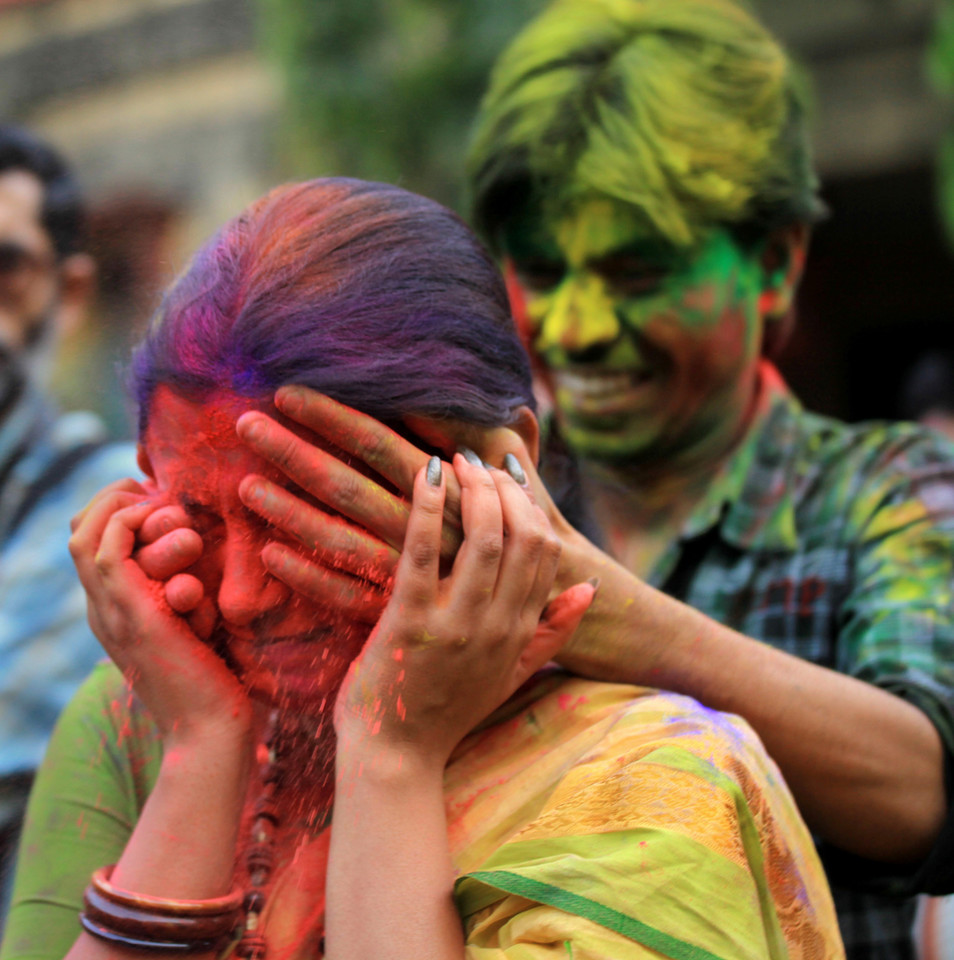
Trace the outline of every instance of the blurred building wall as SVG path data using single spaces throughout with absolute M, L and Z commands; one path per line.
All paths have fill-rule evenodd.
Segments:
M 813 80 L 816 104 L 815 142 L 818 165 L 824 179 L 871 174 L 933 161 L 940 129 L 946 118 L 946 108 L 928 86 L 925 67 L 925 50 L 935 22 L 937 4 L 931 0 L 761 0 L 756 4 L 762 18 L 808 68 Z

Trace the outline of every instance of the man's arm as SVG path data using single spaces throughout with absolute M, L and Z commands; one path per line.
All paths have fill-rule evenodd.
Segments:
M 559 659 L 569 669 L 598 679 L 642 683 L 690 695 L 708 707 L 743 716 L 754 728 L 785 775 L 806 820 L 815 832 L 839 847 L 870 859 L 901 863 L 918 861 L 927 854 L 943 823 L 947 808 L 943 779 L 943 748 L 937 729 L 920 709 L 892 694 L 860 680 L 808 662 L 743 635 L 642 582 L 587 543 L 574 550 L 564 538 L 564 551 L 575 555 L 570 564 L 577 569 L 598 571 L 602 583 L 583 625 Z
M 919 707 L 868 682 L 804 661 L 739 633 L 642 582 L 575 530 L 560 514 L 536 474 L 526 447 L 515 433 L 504 428 L 487 432 L 485 446 L 476 452 L 497 465 L 508 451 L 518 458 L 529 481 L 527 490 L 545 510 L 563 545 L 558 588 L 594 577 L 601 579 L 595 602 L 559 659 L 568 668 L 595 679 L 651 685 L 691 695 L 704 705 L 743 716 L 755 729 L 783 771 L 810 826 L 831 844 L 869 859 L 913 865 L 927 854 L 941 827 L 948 807 L 943 778 L 943 745 L 937 727 Z M 889 510 L 876 510 L 866 525 L 871 568 L 863 572 L 854 625 L 855 663 L 865 660 L 865 644 L 890 632 L 890 618 L 882 615 L 898 605 L 892 594 L 900 572 L 892 569 L 892 558 L 903 555 L 926 608 L 944 605 L 954 661 L 954 613 L 949 602 L 954 565 L 954 521 L 948 520 L 938 542 L 934 523 L 919 512 L 920 529 L 903 503 L 893 524 Z M 426 454 L 376 421 L 301 387 L 294 392 L 296 405 L 282 408 L 287 415 L 324 436 L 386 478 L 401 494 L 412 469 L 426 462 Z M 350 501 L 339 477 L 332 481 L 313 465 L 315 447 L 271 420 L 250 447 L 294 478 L 318 500 L 348 515 Z M 951 685 L 938 684 L 937 702 L 951 715 Z M 925 579 L 918 558 L 928 555 L 942 566 Z M 363 514 L 357 522 L 387 538 L 372 514 Z M 900 643 L 886 652 L 886 661 L 907 655 Z M 291 527 L 295 510 L 269 520 Z M 923 649 L 924 659 L 935 670 L 940 664 L 937 656 Z M 322 514 L 299 500 L 299 513 Z M 864 595 L 869 588 L 884 600 L 881 615 L 877 598 Z M 937 585 L 947 599 L 932 596 Z

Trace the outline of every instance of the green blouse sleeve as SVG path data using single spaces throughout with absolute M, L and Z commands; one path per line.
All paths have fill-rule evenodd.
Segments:
M 12 902 L 0 955 L 0 960 L 62 960 L 80 932 L 78 920 L 84 890 L 94 869 L 118 861 L 158 774 L 162 748 L 157 730 L 112 663 L 98 665 L 59 718 L 32 791 L 22 836 Z

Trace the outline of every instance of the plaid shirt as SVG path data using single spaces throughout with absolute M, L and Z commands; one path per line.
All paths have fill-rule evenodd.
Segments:
M 84 412 L 57 417 L 38 394 L 28 389 L 11 389 L 13 395 L 0 410 L 0 828 L 11 825 L 20 815 L 29 776 L 42 758 L 47 738 L 61 710 L 103 652 L 87 625 L 85 597 L 67 548 L 70 518 L 103 486 L 120 477 L 138 474 L 132 444 L 100 445 L 104 429 L 96 418 Z M 69 454 L 84 447 L 86 456 Z
M 679 536 L 656 566 L 649 582 L 732 628 L 805 659 L 867 681 L 911 701 L 926 712 L 938 728 L 950 758 L 954 741 L 954 448 L 940 437 L 910 424 L 849 424 L 804 412 L 771 366 L 765 365 L 758 414 L 745 440 L 717 477 Z M 916 872 L 903 873 L 819 845 L 832 885 L 849 960 L 895 960 L 914 956 L 910 932 L 915 904 L 909 895 L 919 889 L 953 892 L 954 846 L 948 837 Z

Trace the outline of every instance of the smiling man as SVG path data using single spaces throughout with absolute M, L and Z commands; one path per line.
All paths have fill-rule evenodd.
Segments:
M 477 121 L 469 165 L 474 222 L 503 261 L 514 309 L 554 410 L 550 447 L 568 449 L 577 492 L 609 555 L 601 566 L 571 534 L 564 538 L 567 577 L 598 573 L 603 581 L 593 610 L 562 660 L 582 673 L 672 688 L 749 719 L 779 763 L 817 837 L 834 891 L 849 958 L 912 958 L 913 893 L 954 890 L 951 795 L 954 736 L 954 453 L 938 439 L 907 425 L 847 425 L 803 411 L 771 363 L 788 330 L 811 229 L 821 211 L 796 80 L 783 50 L 744 7 L 722 0 L 559 0 L 523 31 L 499 59 Z

